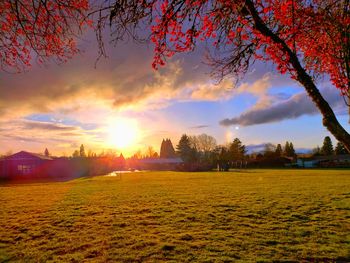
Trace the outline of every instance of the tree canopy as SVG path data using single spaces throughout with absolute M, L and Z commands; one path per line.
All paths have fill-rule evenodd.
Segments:
M 294 146 L 292 142 L 288 142 L 288 140 L 285 144 L 284 149 L 284 156 L 290 157 L 294 157 L 296 155 L 295 152 Z
M 276 148 L 275 153 L 277 157 L 281 157 L 283 152 L 281 144 L 277 144 Z
M 53 59 L 58 62 L 63 62 L 72 57 L 78 50 L 76 44 L 75 37 L 83 28 L 91 23 L 87 18 L 87 12 L 89 9 L 89 0 L 77 0 L 73 1 L 67 0 L 6 0 L 0 2 L 0 19 L 1 23 L 0 30 L 0 66 L 2 70 L 9 71 L 22 71 L 31 65 L 31 61 L 34 56 L 38 62 L 43 62 L 48 59 Z
M 328 136 L 327 135 L 324 139 L 323 145 L 321 149 L 321 153 L 324 155 L 330 155 L 334 154 L 334 151 L 332 142 L 330 137 Z
M 196 152 L 195 148 L 192 148 L 190 138 L 185 134 L 184 133 L 181 137 L 179 142 L 177 146 L 176 145 L 177 153 L 185 163 L 194 162 L 196 158 Z
M 165 141 L 164 138 L 161 144 L 160 153 L 160 158 L 172 158 L 176 157 L 176 154 L 172 143 L 170 139 L 166 139 Z
M 230 155 L 230 160 L 234 161 L 243 160 L 246 152 L 245 147 L 240 140 L 241 139 L 235 138 L 232 143 L 229 144 L 228 151 Z
M 81 144 L 79 151 L 79 156 L 82 157 L 86 157 L 85 148 L 83 144 Z
M 47 158 L 48 156 L 49 158 L 50 154 L 47 148 L 45 148 L 44 154 Z
M 334 151 L 336 155 L 347 154 L 349 153 L 345 148 L 343 144 L 340 142 L 338 142 L 336 146 Z
M 215 138 L 211 136 L 204 133 L 196 136 L 191 136 L 189 137 L 191 145 L 191 147 L 196 149 L 201 152 L 206 153 L 211 151 L 216 147 L 217 143 Z

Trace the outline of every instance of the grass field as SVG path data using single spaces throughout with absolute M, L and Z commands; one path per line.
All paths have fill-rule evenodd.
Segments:
M 67 182 L 25 184 L 0 186 L 0 262 L 48 262 L 52 261 L 77 262 L 85 261 L 102 262 L 245 262 L 350 262 L 350 170 L 247 170 L 232 172 L 191 173 L 169 172 L 144 172 L 123 174 L 122 178 L 108 177 L 83 178 Z

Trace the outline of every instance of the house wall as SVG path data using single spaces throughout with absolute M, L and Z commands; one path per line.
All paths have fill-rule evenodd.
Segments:
M 17 160 L 6 160 L 2 161 L 2 163 L 0 171 L 2 177 L 20 176 L 29 175 L 36 173 L 40 167 L 40 166 L 45 162 L 39 159 L 19 159 Z
M 31 159 L 27 158 L 8 158 L 8 159 L 0 162 L 0 177 L 3 179 L 17 180 L 18 179 L 24 179 L 28 180 L 42 178 L 48 178 L 56 180 L 66 180 L 86 176 L 101 175 L 109 173 L 115 170 L 123 170 L 125 166 L 125 160 L 118 158 L 75 158 L 71 159 L 65 158 L 50 160 L 35 158 Z

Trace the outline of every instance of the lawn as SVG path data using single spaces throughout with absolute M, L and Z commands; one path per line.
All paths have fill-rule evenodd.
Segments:
M 350 170 L 245 170 L 233 172 L 185 173 L 177 172 L 143 172 L 123 174 L 122 178 L 116 177 L 106 177 L 82 178 L 67 182 L 0 185 L 0 262 L 55 262 L 59 261 L 78 262 L 84 261 L 101 262 L 255 262 L 350 262 Z

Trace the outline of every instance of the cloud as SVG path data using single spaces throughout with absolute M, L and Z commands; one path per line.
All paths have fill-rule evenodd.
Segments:
M 194 83 L 192 87 L 191 86 L 189 94 L 190 93 L 189 97 L 193 100 L 199 100 L 212 101 L 225 100 L 229 99 L 234 96 L 233 87 L 234 89 L 234 84 L 232 80 L 228 79 L 224 79 L 223 81 L 217 84 L 211 83 L 212 82 L 206 83 L 202 83 L 198 84 Z
M 25 121 L 22 125 L 23 129 L 31 129 L 29 130 L 37 129 L 42 130 L 61 131 L 72 131 L 77 129 L 77 127 L 72 126 L 68 126 L 60 124 L 56 124 L 52 123 L 44 122 Z
M 68 137 L 75 136 L 79 136 L 79 134 L 71 132 L 62 132 L 64 133 L 59 133 L 59 135 L 67 137 L 68 135 Z
M 197 126 L 188 127 L 191 129 L 201 129 L 206 128 L 211 126 L 207 125 L 195 125 Z
M 59 134 L 68 132 L 72 134 L 80 134 L 81 130 L 78 126 L 74 126 L 66 125 L 58 123 L 59 124 L 49 122 L 35 121 L 28 120 L 22 119 L 14 119 L 16 120 L 5 121 L 1 121 L 0 124 L 2 128 L 0 135 L 8 137 L 12 137 L 16 135 L 21 135 L 19 136 L 25 135 L 31 137 L 38 137 L 36 138 L 44 137 L 48 137 L 53 140 L 52 134 Z
M 21 119 L 16 119 L 9 121 L 4 121 L 0 122 L 0 126 L 2 127 L 0 134 L 0 140 L 4 148 L 20 150 L 26 149 L 26 147 L 34 147 L 34 145 L 45 147 L 52 147 L 52 148 L 65 150 L 68 148 L 61 145 L 72 145 L 77 141 L 83 142 L 87 140 L 93 144 L 95 140 L 95 137 L 90 135 L 78 126 L 64 125 L 65 124 L 37 121 L 32 121 Z
M 276 122 L 288 119 L 295 119 L 301 116 L 306 115 L 314 115 L 319 114 L 319 111 L 310 98 L 305 92 L 301 92 L 292 96 L 288 99 L 280 101 L 276 103 L 271 104 L 267 104 L 264 106 L 259 105 L 258 108 L 256 105 L 252 108 L 244 112 L 240 116 L 229 119 L 229 118 L 220 121 L 220 124 L 224 126 L 237 125 L 246 126 Z M 333 87 L 322 88 L 321 92 L 333 109 L 337 110 L 341 110 L 345 106 L 343 101 L 339 94 Z
M 59 123 L 48 122 L 40 121 L 35 121 L 23 119 L 14 119 L 16 120 L 5 121 L 1 121 L 0 124 L 2 127 L 0 131 L 5 132 L 21 131 L 25 131 L 27 132 L 28 130 L 38 132 L 48 133 L 52 131 L 53 132 L 68 132 L 75 133 L 79 131 L 79 127 L 75 126 L 66 125 Z
M 107 46 L 109 58 L 100 60 L 96 68 L 94 66 L 97 54 L 94 36 L 89 36 L 87 41 L 93 43 L 86 46 L 84 53 L 75 57 L 67 63 L 62 65 L 51 64 L 46 66 L 33 65 L 28 72 L 17 74 L 11 74 L 0 72 L 0 120 L 14 119 L 35 113 L 61 113 L 67 115 L 86 110 L 98 104 L 116 111 L 154 109 L 164 108 L 177 101 L 216 101 L 227 100 L 238 94 L 245 92 L 255 93 L 262 99 L 262 92 L 268 79 L 264 76 L 258 75 L 261 80 L 256 87 L 246 83 L 234 90 L 234 80 L 226 79 L 217 84 L 212 81 L 209 67 L 202 63 L 202 49 L 188 54 L 178 55 L 169 61 L 165 67 L 155 72 L 151 67 L 153 52 L 151 48 L 145 45 L 139 45 L 132 43 L 121 43 L 114 47 Z M 250 83 L 254 83 L 257 77 L 249 76 Z M 250 87 L 249 92 L 246 87 Z
M 14 140 L 20 142 L 40 143 L 43 143 L 45 140 L 41 138 L 27 136 L 23 136 L 7 134 L 3 134 L 0 136 L 8 140 Z
M 118 110 L 129 109 L 161 108 L 167 106 L 175 100 L 184 100 L 193 98 L 199 100 L 213 100 L 222 98 L 223 94 L 215 84 L 208 84 L 211 77 L 204 75 L 208 68 L 200 63 L 200 58 L 193 54 L 184 60 L 180 56 L 168 62 L 167 66 L 155 72 L 151 67 L 152 52 L 148 47 L 131 44 L 122 44 L 115 48 L 108 60 L 103 60 L 98 63 L 97 68 L 93 68 L 96 57 L 95 50 L 90 48 L 83 56 L 79 56 L 63 65 L 50 65 L 46 67 L 33 66 L 28 73 L 14 74 L 0 73 L 0 119 L 13 119 L 35 113 L 50 113 L 59 111 L 65 114 L 69 114 L 87 108 L 92 104 L 99 102 L 105 106 Z M 201 89 L 197 92 L 187 92 L 197 86 Z
M 246 82 L 241 84 L 237 89 L 240 94 L 243 93 L 247 93 L 252 95 L 256 97 L 257 101 L 254 107 L 257 108 L 261 108 L 266 107 L 266 106 L 271 104 L 275 97 L 269 94 L 268 95 L 268 90 L 272 87 L 271 82 L 274 78 L 271 74 L 265 74 L 260 78 L 251 83 Z

